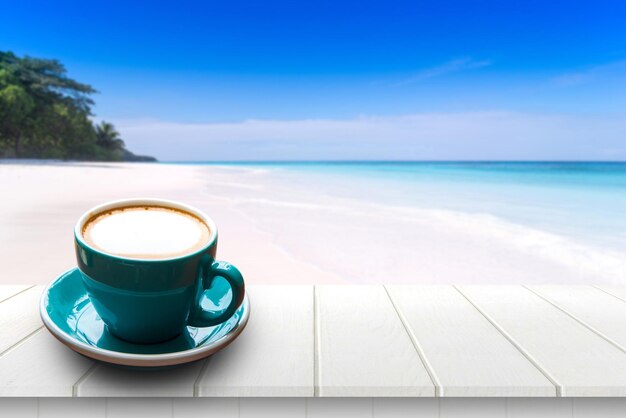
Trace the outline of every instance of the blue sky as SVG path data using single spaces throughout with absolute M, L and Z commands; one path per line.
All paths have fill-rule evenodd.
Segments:
M 96 97 L 95 117 L 116 122 L 130 148 L 166 159 L 376 159 L 380 158 L 461 159 L 626 159 L 626 24 L 626 2 L 467 1 L 291 2 L 131 2 L 58 2 L 26 1 L 3 3 L 0 42 L 3 48 L 22 54 L 61 59 L 71 76 L 95 86 L 101 92 Z

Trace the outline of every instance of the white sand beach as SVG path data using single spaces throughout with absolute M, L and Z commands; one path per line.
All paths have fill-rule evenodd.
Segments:
M 0 284 L 46 283 L 75 264 L 72 233 L 75 221 L 88 208 L 108 200 L 131 197 L 158 197 L 178 200 L 199 207 L 215 219 L 219 229 L 218 257 L 238 266 L 249 283 L 492 283 L 626 283 L 626 258 L 620 251 L 593 247 L 555 234 L 505 221 L 492 215 L 385 205 L 371 201 L 339 197 L 324 193 L 324 184 L 307 184 L 308 179 L 254 168 L 155 164 L 52 163 L 13 164 L 0 164 L 0 261 L 2 265 Z

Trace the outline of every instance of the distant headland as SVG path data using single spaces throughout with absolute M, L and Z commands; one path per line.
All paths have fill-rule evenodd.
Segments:
M 0 51 L 0 158 L 13 158 L 78 160 L 93 161 L 136 161 L 149 162 L 156 161 L 155 157 L 137 155 L 126 149 L 125 144 L 113 124 L 105 121 L 96 124 L 92 119 L 93 94 L 97 92 L 92 86 L 79 82 L 67 77 L 67 72 L 63 64 L 56 60 L 35 58 L 27 56 L 19 57 L 11 52 Z

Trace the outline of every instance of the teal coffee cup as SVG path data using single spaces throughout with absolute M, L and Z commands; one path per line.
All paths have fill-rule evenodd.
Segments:
M 205 214 L 196 208 L 177 202 L 159 199 L 130 199 L 110 202 L 96 207 L 83 214 L 76 224 L 74 232 L 76 256 L 83 283 L 94 307 L 110 332 L 117 337 L 135 343 L 157 343 L 174 338 L 183 332 L 187 326 L 206 327 L 217 325 L 230 318 L 241 305 L 245 294 L 244 280 L 237 268 L 227 262 L 216 261 L 217 231 L 215 223 Z M 231 290 L 217 299 L 223 299 L 225 307 L 214 310 L 202 306 L 203 293 L 210 290 L 218 277 L 227 280 Z M 190 241 L 195 238 L 194 245 L 184 249 L 185 240 Z M 136 247 L 144 245 L 144 249 L 138 251 Z M 228 292 L 232 296 L 228 304 Z M 213 286 L 222 289 L 226 286 Z

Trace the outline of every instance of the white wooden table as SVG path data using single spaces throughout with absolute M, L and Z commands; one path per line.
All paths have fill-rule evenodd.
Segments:
M 0 397 L 0 412 L 13 411 L 11 416 L 53 416 L 60 407 L 64 416 L 71 416 L 71 408 L 92 408 L 96 416 L 118 417 L 125 411 L 155 409 L 149 416 L 263 416 L 264 411 L 273 416 L 289 416 L 396 416 L 393 411 L 414 416 L 455 417 L 474 411 L 482 417 L 526 416 L 539 410 L 560 417 L 626 416 L 626 287 L 594 286 L 353 286 L 248 286 L 252 309 L 249 324 L 241 336 L 229 347 L 206 360 L 175 369 L 146 372 L 123 370 L 91 362 L 56 341 L 43 327 L 38 314 L 38 303 L 43 286 L 0 286 Z M 91 399 L 69 402 L 48 397 L 87 397 Z M 162 397 L 166 399 L 118 399 L 122 397 Z M 184 397 L 206 398 L 195 400 L 176 399 Z

